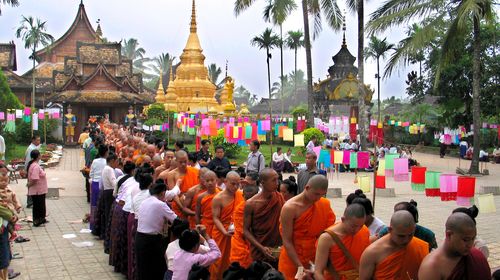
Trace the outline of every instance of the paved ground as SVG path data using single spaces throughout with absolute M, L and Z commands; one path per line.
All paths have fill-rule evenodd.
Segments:
M 79 172 L 83 162 L 83 155 L 79 149 L 66 149 L 61 163 L 56 167 L 47 170 L 50 188 L 60 188 L 61 197 L 57 200 L 47 200 L 47 205 L 50 223 L 40 228 L 31 228 L 31 224 L 23 222 L 20 234 L 31 239 L 29 243 L 13 244 L 13 251 L 23 258 L 13 260 L 11 267 L 23 274 L 17 279 L 125 279 L 120 274 L 114 273 L 112 267 L 108 265 L 108 255 L 104 254 L 101 240 L 97 241 L 88 233 L 80 233 L 81 229 L 85 229 L 89 226 L 79 222 L 90 207 L 86 202 L 83 178 Z M 388 222 L 392 213 L 392 206 L 399 201 L 407 201 L 412 198 L 419 202 L 420 223 L 435 232 L 439 242 L 443 240 L 445 219 L 453 209 L 457 207 L 455 202 L 442 202 L 437 198 L 426 198 L 423 194 L 412 191 L 409 182 L 398 182 L 388 179 L 387 185 L 394 188 L 398 197 L 392 198 L 376 197 L 376 215 L 384 221 Z M 477 220 L 479 236 L 487 242 L 490 250 L 489 262 L 492 267 L 500 267 L 500 216 L 498 212 L 490 214 L 480 214 Z M 459 164 L 458 159 L 447 158 L 441 159 L 437 156 L 416 153 L 414 157 L 431 170 L 453 173 L 455 169 Z M 332 178 L 330 183 L 332 187 L 341 187 L 344 196 L 357 188 L 353 183 L 354 174 L 346 173 Z M 489 164 L 488 168 L 491 175 L 477 178 L 477 186 L 485 186 L 500 185 L 500 165 L 494 165 Z M 339 218 L 345 206 L 344 198 L 331 199 L 333 208 Z M 25 180 L 20 180 L 18 184 L 10 184 L 16 192 L 25 202 Z M 78 248 L 73 243 L 88 241 L 93 243 L 91 247 Z M 496 196 L 494 201 L 500 212 L 500 197 Z M 68 239 L 62 238 L 66 234 L 75 234 L 76 238 Z M 31 216 L 31 210 L 27 209 L 20 216 Z M 471 163 L 462 161 L 460 166 L 464 167 Z

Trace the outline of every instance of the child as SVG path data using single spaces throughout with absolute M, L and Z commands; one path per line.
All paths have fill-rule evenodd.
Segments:
M 17 198 L 16 194 L 8 187 L 9 182 L 8 171 L 7 167 L 3 164 L 0 163 L 0 201 L 4 202 L 7 208 L 15 214 L 15 213 L 19 214 L 22 208 L 21 204 Z M 4 226 L 6 226 L 11 236 L 10 239 L 11 241 L 17 238 L 16 225 L 8 222 L 4 220 Z
M 179 239 L 179 245 L 182 250 L 180 250 L 175 254 L 173 262 L 173 280 L 186 280 L 193 265 L 197 264 L 201 266 L 208 266 L 212 264 L 221 257 L 221 253 L 214 240 L 210 238 L 206 232 L 206 227 L 203 225 L 197 225 L 195 230 L 185 230 L 181 235 Z M 203 254 L 197 253 L 200 246 L 200 235 L 206 240 L 210 249 L 207 253 Z

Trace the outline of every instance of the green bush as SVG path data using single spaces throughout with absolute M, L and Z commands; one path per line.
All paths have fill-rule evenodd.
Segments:
M 301 133 L 304 134 L 304 141 L 306 145 L 307 145 L 313 136 L 316 136 L 317 142 L 317 143 L 321 145 L 325 139 L 325 137 L 324 135 L 319 129 L 315 128 L 307 128 Z
M 212 138 L 212 142 L 215 148 L 217 146 L 222 146 L 225 150 L 225 156 L 232 159 L 236 159 L 241 150 L 241 146 L 237 144 L 233 144 L 226 142 L 225 136 L 224 133 L 224 129 L 220 129 L 218 130 L 218 134 L 217 136 Z
M 60 124 L 60 120 L 56 119 L 49 119 L 47 120 L 38 120 L 38 130 L 34 131 L 34 134 L 40 136 L 42 143 L 45 139 L 45 135 L 44 122 L 47 121 L 47 125 L 46 129 L 47 135 L 47 143 L 54 143 L 59 141 L 50 135 L 52 132 L 57 129 Z M 16 119 L 16 131 L 14 135 L 15 141 L 20 144 L 24 144 L 28 145 L 31 140 L 31 122 L 26 122 L 22 119 Z
M 6 77 L 0 69 L 0 111 L 5 113 L 7 109 L 19 109 L 23 108 L 23 106 L 19 100 L 16 95 L 13 94 L 7 82 L 7 78 Z
M 151 119 L 157 119 L 161 121 L 162 122 L 157 124 L 162 124 L 166 121 L 168 116 L 166 111 L 164 105 L 160 103 L 154 103 L 153 105 L 152 103 L 146 111 L 146 116 L 148 120 Z

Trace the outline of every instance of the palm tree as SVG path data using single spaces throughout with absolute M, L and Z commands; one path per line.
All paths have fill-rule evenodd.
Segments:
M 280 40 L 278 36 L 274 34 L 271 28 L 266 28 L 264 32 L 260 35 L 255 37 L 251 40 L 251 45 L 259 48 L 260 49 L 266 49 L 266 57 L 268 77 L 268 87 L 269 99 L 271 99 L 271 91 L 270 64 L 270 60 L 272 56 L 270 51 L 274 48 L 280 46 Z
M 313 37 L 316 37 L 322 31 L 322 19 L 321 15 L 323 14 L 328 25 L 335 30 L 341 28 L 343 16 L 335 0 L 302 0 L 302 6 L 304 29 L 304 43 L 306 52 L 307 70 L 307 79 L 308 97 L 309 123 L 313 124 L 313 98 L 312 94 L 313 90 L 312 81 L 312 66 L 311 43 L 309 28 L 309 15 L 312 15 L 314 19 L 314 30 Z M 236 0 L 234 11 L 237 17 L 242 12 L 253 4 L 257 0 Z
M 176 57 L 172 56 L 168 53 L 162 53 L 156 57 L 152 59 L 153 63 L 150 67 L 156 75 L 158 75 L 162 74 L 163 88 L 167 88 L 169 82 L 168 79 L 169 75 L 170 67 L 172 64 Z
M 283 72 L 284 68 L 283 63 L 283 42 L 284 44 L 283 35 L 283 30 L 282 26 L 285 21 L 287 17 L 291 12 L 297 8 L 295 0 L 268 0 L 268 4 L 264 10 L 264 20 L 273 24 L 279 26 L 280 34 L 280 63 L 281 61 L 280 74 L 281 84 L 283 84 Z M 284 96 L 282 91 L 281 93 L 281 113 L 283 116 L 284 110 Z
M 289 49 L 293 49 L 294 51 L 294 73 L 297 73 L 297 53 L 298 49 L 304 46 L 304 42 L 302 38 L 304 34 L 301 30 L 296 30 L 298 31 L 289 31 L 286 40 L 286 45 Z M 294 77 L 294 94 L 296 94 L 297 90 L 297 85 L 296 74 Z
M 441 48 L 440 63 L 437 70 L 434 87 L 436 90 L 442 69 L 451 63 L 455 43 L 462 39 L 465 34 L 470 34 L 466 31 L 472 26 L 473 46 L 473 81 L 472 85 L 473 109 L 473 143 L 475 147 L 469 173 L 474 174 L 479 173 L 480 121 L 480 104 L 481 54 L 480 21 L 485 20 L 489 23 L 494 20 L 493 0 L 417 0 L 413 1 L 399 0 L 389 0 L 372 14 L 368 29 L 372 32 L 381 32 L 395 25 L 407 24 L 411 20 L 425 16 L 425 26 L 414 34 L 413 38 L 403 43 L 401 47 L 415 50 L 425 48 L 437 35 L 437 27 L 445 27 L 446 33 Z M 450 17 L 450 24 L 446 24 L 443 19 Z M 403 55 L 403 59 L 408 58 Z
M 19 1 L 17 0 L 1 0 L 1 3 L 9 5 L 15 7 L 19 6 Z M 2 15 L 1 4 L 0 6 L 0 16 Z
M 377 66 L 377 76 L 376 74 L 377 81 L 377 85 L 378 89 L 377 96 L 378 102 L 377 100 L 378 112 L 378 121 L 381 121 L 380 110 L 380 78 L 381 80 L 380 71 L 380 58 L 386 59 L 385 58 L 389 50 L 394 49 L 394 44 L 387 43 L 386 38 L 381 40 L 374 36 L 370 36 L 370 41 L 368 46 L 365 50 L 366 58 L 372 58 L 376 60 Z
M 122 47 L 121 51 L 123 56 L 132 61 L 134 72 L 142 73 L 143 75 L 147 74 L 144 72 L 149 68 L 144 64 L 152 60 L 149 58 L 145 57 L 146 52 L 144 48 L 140 47 L 138 40 L 134 38 L 129 39 L 124 39 L 122 43 Z M 145 76 L 150 76 L 149 74 Z
M 16 31 L 16 37 L 22 39 L 25 43 L 24 47 L 31 50 L 31 54 L 30 59 L 34 60 L 33 61 L 32 68 L 32 83 L 31 106 L 34 110 L 35 106 L 35 96 L 36 86 L 35 79 L 36 73 L 35 69 L 36 55 L 36 50 L 40 45 L 46 47 L 53 43 L 54 37 L 46 32 L 46 21 L 42 22 L 40 19 L 29 16 L 29 17 L 22 16 L 21 24 Z M 33 121 L 32 123 L 32 136 L 33 134 Z
M 213 63 L 209 65 L 208 70 L 208 74 L 210 81 L 216 85 L 218 85 L 218 81 L 219 77 L 222 72 L 221 68 L 219 67 L 214 63 Z

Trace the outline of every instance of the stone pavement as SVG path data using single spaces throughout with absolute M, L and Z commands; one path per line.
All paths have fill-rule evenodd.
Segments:
M 50 223 L 43 227 L 33 229 L 29 223 L 21 222 L 22 228 L 20 234 L 31 239 L 29 243 L 13 244 L 13 253 L 17 253 L 22 258 L 12 260 L 11 267 L 23 274 L 16 279 L 126 279 L 120 274 L 114 273 L 112 267 L 108 265 L 108 255 L 104 254 L 102 242 L 95 240 L 90 233 L 79 233 L 83 229 L 88 228 L 88 224 L 83 224 L 79 222 L 89 210 L 89 206 L 86 202 L 83 178 L 79 171 L 83 163 L 83 156 L 80 149 L 66 149 L 58 167 L 47 169 L 49 188 L 60 188 L 60 199 L 47 199 L 47 206 Z M 418 203 L 420 218 L 420 223 L 434 231 L 439 243 L 444 239 L 444 222 L 451 211 L 457 207 L 455 202 L 442 202 L 437 198 L 427 198 L 423 194 L 412 191 L 408 182 L 396 182 L 388 178 L 387 183 L 388 187 L 395 187 L 397 197 L 390 198 L 376 197 L 376 215 L 388 224 L 394 203 L 415 199 Z M 492 268 L 500 266 L 500 216 L 498 212 L 490 214 L 480 214 L 477 219 L 478 231 L 478 236 L 487 242 L 490 252 L 489 263 Z M 344 198 L 331 198 L 332 206 L 339 219 L 345 206 L 345 196 L 357 188 L 353 183 L 354 174 L 348 173 L 341 173 L 339 177 L 333 176 L 330 183 L 332 187 L 341 187 Z M 414 157 L 430 169 L 444 172 L 453 173 L 458 163 L 457 159 L 448 158 L 440 159 L 437 155 L 415 154 Z M 491 175 L 477 178 L 477 187 L 484 185 L 500 185 L 500 165 L 493 165 L 488 166 Z M 26 180 L 20 180 L 18 184 L 13 183 L 11 186 L 25 203 Z M 93 246 L 80 248 L 71 243 L 88 241 L 93 242 Z M 26 208 L 20 217 L 31 216 L 31 210 Z M 500 212 L 500 197 L 496 196 L 494 201 Z M 62 237 L 66 234 L 75 234 L 77 238 L 67 239 Z M 466 166 L 462 160 L 461 167 Z

